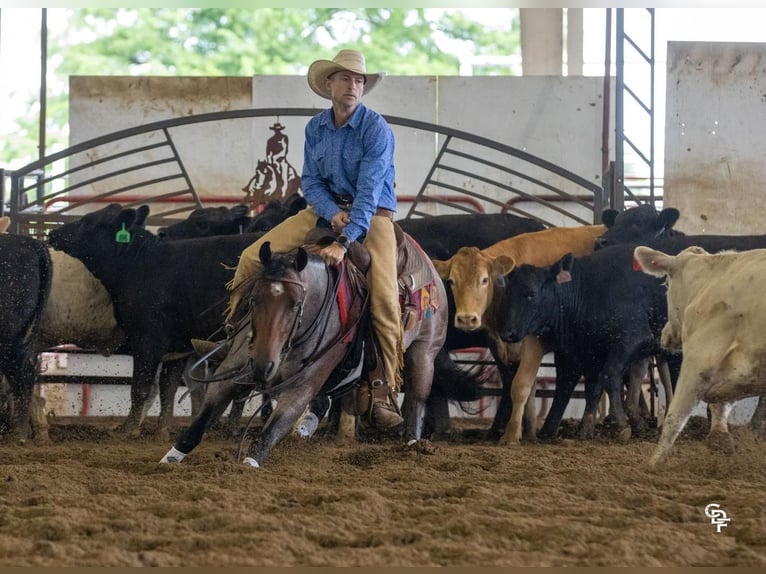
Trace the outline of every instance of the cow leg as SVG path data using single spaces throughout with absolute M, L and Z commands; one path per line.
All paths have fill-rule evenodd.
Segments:
M 544 355 L 544 350 L 538 338 L 533 335 L 523 338 L 521 352 L 522 360 L 511 383 L 510 392 L 512 407 L 511 416 L 500 443 L 504 445 L 515 445 L 520 443 L 522 431 L 522 417 L 526 415 L 527 425 L 526 438 L 534 441 L 536 433 L 536 417 L 534 411 L 534 392 L 537 374 Z M 530 419 L 529 415 L 528 402 L 532 408 Z
M 658 369 L 659 375 L 666 397 L 666 405 L 669 405 L 673 397 L 674 391 L 674 385 L 671 370 L 667 359 L 662 359 L 658 361 Z
M 755 436 L 762 437 L 766 432 L 766 396 L 760 396 L 754 412 L 751 418 L 750 425 L 751 429 Z
M 31 417 L 32 399 L 37 370 L 35 360 L 22 348 L 15 358 L 7 363 L 4 371 L 10 387 L 13 406 L 13 414 L 10 435 L 20 440 L 25 440 L 32 437 Z
M 338 421 L 335 438 L 336 444 L 343 445 L 348 445 L 354 443 L 356 438 L 356 406 L 355 393 L 348 393 L 339 399 Z M 316 413 L 319 418 L 323 418 L 320 414 Z M 313 413 L 314 407 L 311 408 Z
M 629 373 L 628 388 L 626 401 L 626 413 L 628 418 L 635 428 L 637 432 L 643 431 L 646 425 L 646 420 L 641 411 L 641 401 L 643 384 L 649 367 L 650 357 L 638 360 L 632 363 L 629 368 Z
M 596 413 L 605 390 L 602 385 L 598 376 L 591 373 L 586 373 L 584 382 L 585 392 L 585 406 L 583 415 L 578 430 L 578 438 L 582 440 L 588 440 L 593 438 L 595 434 Z M 610 408 L 613 412 L 614 407 L 610 398 Z
M 486 435 L 487 440 L 492 441 L 498 441 L 502 437 L 506 430 L 511 416 L 513 406 L 511 396 L 512 383 L 516 375 L 518 364 L 503 364 L 497 358 L 495 351 L 491 349 L 496 362 L 502 383 L 502 390 L 494 419 L 492 424 Z
M 623 382 L 622 375 L 625 363 L 620 357 L 612 356 L 606 362 L 599 376 L 599 382 L 602 388 L 608 392 L 611 407 L 613 411 L 618 434 L 618 439 L 622 442 L 629 440 L 631 435 L 631 431 L 623 405 Z M 588 407 L 586 403 L 586 414 Z
M 542 440 L 554 440 L 557 436 L 558 429 L 569 401 L 576 386 L 579 381 L 581 373 L 579 369 L 576 369 L 574 364 L 564 357 L 562 353 L 555 353 L 554 358 L 556 373 L 556 383 L 554 393 L 554 398 L 544 423 L 538 434 L 538 438 Z
M 707 439 L 707 443 L 710 449 L 728 454 L 733 454 L 735 449 L 734 441 L 728 429 L 728 418 L 733 408 L 733 403 L 730 402 L 710 403 L 709 406 L 712 417 L 710 430 Z
M 49 427 L 47 418 L 45 414 L 45 407 L 46 401 L 43 395 L 43 389 L 41 384 L 35 384 L 31 404 L 31 415 L 30 417 L 35 444 L 42 445 L 50 443 L 49 435 L 48 431 Z
M 692 368 L 688 365 L 682 365 L 680 374 L 673 399 L 669 406 L 667 411 L 658 445 L 649 460 L 649 465 L 654 468 L 664 462 L 667 458 L 674 442 L 686 423 L 693 409 L 700 402 L 699 385 L 701 370 Z
M 146 407 L 151 391 L 160 361 L 159 356 L 156 358 L 147 357 L 139 352 L 134 352 L 134 369 L 131 387 L 131 402 L 129 414 L 126 419 L 116 430 L 119 434 L 128 435 L 137 432 L 143 420 Z
M 174 445 L 159 462 L 164 463 L 180 462 L 201 442 L 205 432 L 216 422 L 220 419 L 230 402 L 244 396 L 251 391 L 250 387 L 229 381 L 221 381 L 208 384 L 207 389 L 200 412 L 194 419 L 189 427 L 179 436 Z
M 175 428 L 174 419 L 174 414 L 175 398 L 181 377 L 185 369 L 186 365 L 185 359 L 181 359 L 165 363 L 160 373 L 159 383 L 160 412 L 157 430 L 158 436 L 165 438 L 169 438 L 171 431 Z

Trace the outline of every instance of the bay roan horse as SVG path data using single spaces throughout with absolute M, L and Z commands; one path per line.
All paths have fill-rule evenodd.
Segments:
M 254 279 L 250 293 L 250 322 L 234 336 L 226 357 L 217 368 L 198 415 L 160 462 L 179 462 L 199 444 L 210 425 L 220 417 L 230 402 L 247 396 L 253 389 L 276 399 L 277 405 L 258 436 L 253 441 L 243 462 L 256 468 L 264 463 L 270 452 L 288 433 L 312 399 L 318 396 L 340 396 L 346 387 L 367 376 L 363 368 L 369 364 L 355 346 L 369 323 L 366 280 L 363 272 L 348 260 L 370 259 L 366 249 L 356 241 L 349 250 L 349 255 L 339 267 L 327 266 L 320 257 L 301 248 L 285 254 L 273 254 L 267 241 L 260 250 L 261 270 Z M 411 446 L 420 440 L 426 401 L 431 390 L 436 356 L 444 342 L 448 320 L 446 292 L 430 260 L 410 237 L 397 229 L 399 237 L 398 270 L 403 314 L 408 317 L 404 334 L 404 441 Z M 359 289 L 347 288 L 348 283 L 364 284 Z

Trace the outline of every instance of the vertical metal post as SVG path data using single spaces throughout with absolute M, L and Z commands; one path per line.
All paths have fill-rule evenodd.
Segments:
M 602 185 L 608 206 L 612 207 L 611 189 L 612 191 L 611 180 L 610 157 L 609 151 L 611 116 L 610 111 L 611 107 L 611 32 L 612 8 L 606 8 L 605 35 L 605 52 L 603 94 L 602 127 Z M 594 223 L 600 223 L 600 214 L 594 214 Z
M 624 208 L 624 8 L 616 8 L 616 71 L 615 94 L 615 156 L 613 200 L 612 207 L 621 212 Z
M 46 151 L 46 136 L 47 90 L 47 8 L 42 8 L 41 21 L 41 26 L 40 71 L 40 106 L 39 129 L 38 159 L 44 158 Z

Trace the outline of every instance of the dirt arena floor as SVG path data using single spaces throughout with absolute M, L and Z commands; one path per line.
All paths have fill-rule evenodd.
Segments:
M 437 452 L 429 455 L 403 450 L 396 440 L 369 441 L 338 447 L 326 436 L 307 440 L 291 437 L 277 447 L 267 467 L 253 470 L 235 462 L 238 442 L 210 437 L 180 465 L 157 465 L 170 443 L 151 439 L 117 440 L 103 427 L 56 423 L 51 429 L 50 446 L 0 444 L 0 566 L 368 566 L 373 565 L 436 566 L 766 566 L 766 442 L 757 442 L 745 428 L 735 428 L 737 451 L 731 456 L 711 453 L 702 441 L 704 422 L 691 425 L 678 442 L 667 468 L 653 472 L 644 465 L 654 447 L 654 440 L 635 440 L 624 446 L 602 438 L 587 442 L 568 440 L 555 444 L 529 444 L 507 449 L 478 441 L 477 419 L 462 419 L 454 439 L 433 443 Z M 731 519 L 719 534 L 703 511 L 709 503 L 718 503 Z

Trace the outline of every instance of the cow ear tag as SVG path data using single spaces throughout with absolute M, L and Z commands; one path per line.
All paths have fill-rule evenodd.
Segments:
M 116 243 L 130 243 L 131 239 L 131 233 L 125 229 L 125 224 L 123 221 L 122 225 L 122 229 L 117 232 L 115 236 Z
M 570 282 L 572 279 L 570 271 L 562 270 L 560 271 L 559 271 L 556 277 L 556 280 L 558 284 Z

